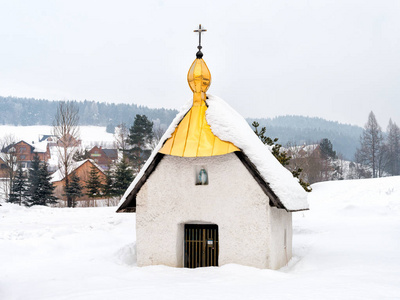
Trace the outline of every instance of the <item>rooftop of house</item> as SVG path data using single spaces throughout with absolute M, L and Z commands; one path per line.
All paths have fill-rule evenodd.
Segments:
M 93 160 L 89 159 L 87 159 L 77 162 L 73 162 L 70 166 L 68 171 L 68 175 L 70 174 L 87 162 L 89 162 L 88 161 L 94 165 L 102 172 L 103 172 L 101 167 L 96 164 Z M 51 182 L 57 182 L 62 180 L 65 178 L 64 174 L 61 169 L 56 170 L 51 176 Z
M 263 144 L 255 134 L 244 118 L 219 97 L 208 95 L 206 102 L 208 108 L 205 112 L 206 120 L 213 134 L 223 141 L 230 142 L 242 152 L 249 160 L 263 180 L 276 195 L 286 210 L 291 211 L 296 211 L 308 209 L 307 194 L 301 186 L 297 178 L 294 178 L 290 171 L 283 167 L 270 151 L 270 148 Z M 120 202 L 120 206 L 125 202 L 128 196 L 140 182 L 146 171 L 166 142 L 173 134 L 175 130 L 192 106 L 192 101 L 189 101 L 176 116 L 143 168 L 127 190 Z

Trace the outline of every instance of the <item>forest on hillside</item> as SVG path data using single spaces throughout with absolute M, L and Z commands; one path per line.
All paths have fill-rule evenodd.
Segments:
M 321 118 L 313 118 L 301 116 L 281 116 L 273 118 L 263 118 L 259 119 L 251 118 L 247 118 L 249 125 L 254 121 L 267 128 L 267 135 L 273 138 L 277 137 L 282 145 L 286 145 L 289 143 L 293 145 L 298 145 L 318 143 L 324 138 L 328 138 L 332 143 L 336 151 L 342 154 L 346 159 L 352 160 L 357 147 L 359 146 L 359 139 L 362 132 L 361 127 L 325 120 Z M 161 108 L 151 108 L 134 104 L 119 104 L 90 101 L 73 101 L 79 109 L 80 125 L 104 126 L 108 126 L 112 128 L 124 122 L 128 127 L 132 125 L 136 114 L 145 115 L 162 129 L 166 129 L 177 113 L 177 110 Z M 52 125 L 59 101 L 40 100 L 31 98 L 0 97 L 0 125 L 13 125 L 17 126 L 40 125 Z
M 152 109 L 145 106 L 141 106 L 134 104 L 119 104 L 90 101 L 73 101 L 79 110 L 80 125 L 104 126 L 111 125 L 115 126 L 123 123 L 132 124 L 136 114 L 145 115 L 150 119 L 156 121 L 161 125 L 168 126 L 177 113 L 176 110 L 161 108 Z M 0 125 L 7 125 L 24 126 L 33 125 L 52 125 L 59 101 L 53 101 L 29 98 L 3 97 L 0 96 L 0 103 L 1 107 L 0 114 Z
M 267 129 L 267 134 L 272 138 L 279 138 L 279 142 L 283 145 L 289 144 L 293 146 L 297 145 L 312 144 L 317 144 L 324 138 L 328 138 L 332 143 L 335 150 L 349 160 L 353 160 L 356 149 L 359 145 L 360 137 L 363 131 L 363 128 L 354 125 L 344 124 L 315 117 L 293 116 L 288 115 L 271 118 L 253 119 L 253 121 L 257 121 L 263 128 L 264 125 Z M 249 118 L 247 122 L 251 123 Z

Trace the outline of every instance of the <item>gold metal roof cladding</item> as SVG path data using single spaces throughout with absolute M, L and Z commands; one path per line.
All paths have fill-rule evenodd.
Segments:
M 209 125 L 206 120 L 206 112 L 207 108 L 206 101 L 206 93 L 211 83 L 211 74 L 206 64 L 202 58 L 196 58 L 189 70 L 187 78 L 190 87 L 193 92 L 193 105 L 188 112 L 175 129 L 174 133 L 164 144 L 159 152 L 165 154 L 184 157 L 200 157 L 222 155 L 236 151 L 240 151 L 235 145 L 229 142 L 223 141 L 214 135 L 211 130 Z

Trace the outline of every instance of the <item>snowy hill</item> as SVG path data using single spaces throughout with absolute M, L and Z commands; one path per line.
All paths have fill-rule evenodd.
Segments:
M 17 141 L 23 140 L 29 143 L 37 143 L 41 135 L 51 135 L 53 127 L 51 126 L 40 125 L 32 126 L 20 126 L 4 125 L 0 125 L 0 142 L 6 135 L 10 134 L 14 135 Z M 85 147 L 92 147 L 97 144 L 98 146 L 101 143 L 110 147 L 114 141 L 114 135 L 106 132 L 106 127 L 96 126 L 80 126 L 80 138 Z
M 183 299 L 188 297 L 197 299 L 400 299 L 400 176 L 387 178 L 326 182 L 313 185 L 313 192 L 309 195 L 310 211 L 294 214 L 293 258 L 287 267 L 277 271 L 258 269 L 236 265 L 228 265 L 218 268 L 180 269 L 158 266 L 138 268 L 135 261 L 135 214 L 115 214 L 115 208 L 54 208 L 38 207 L 26 208 L 4 203 L 0 208 L 0 299 Z

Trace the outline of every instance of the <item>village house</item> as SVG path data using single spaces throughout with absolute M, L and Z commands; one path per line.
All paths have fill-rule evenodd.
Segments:
M 58 145 L 57 144 L 57 139 L 55 135 L 41 134 L 39 136 L 39 143 L 43 142 L 47 142 L 50 147 Z
M 1 156 L 5 153 L 0 153 L 0 178 L 4 178 L 9 176 L 9 170 L 11 170 L 9 166 L 7 165 L 6 160 L 8 160 L 4 157 Z
M 12 153 L 16 158 L 17 163 L 21 164 L 23 169 L 29 169 L 35 154 L 38 154 L 39 160 L 43 162 L 47 162 L 50 158 L 50 154 L 49 145 L 46 143 L 41 143 L 37 145 L 28 143 L 22 140 L 14 144 L 9 145 L 1 150 L 4 153 Z
M 101 183 L 104 184 L 105 182 L 105 175 L 103 171 L 96 163 L 89 159 L 77 162 L 74 162 L 69 172 L 67 172 L 70 180 L 74 172 L 80 179 L 80 183 L 83 188 L 86 184 L 86 181 L 88 181 L 90 172 L 92 167 L 95 167 Z M 59 168 L 52 176 L 51 181 L 55 187 L 54 194 L 58 199 L 65 201 L 67 200 L 65 194 L 64 188 L 65 184 L 65 177 L 63 173 Z M 76 199 L 76 201 L 88 201 L 91 199 L 85 194 L 87 189 L 83 189 L 84 196 Z
M 307 196 L 297 179 L 275 159 L 267 147 L 259 140 L 245 120 L 225 102 L 221 98 L 205 94 L 211 82 L 211 75 L 199 50 L 188 74 L 188 82 L 193 94 L 193 102 L 187 105 L 177 116 L 139 174 L 132 183 L 121 200 L 117 212 L 136 212 L 136 248 L 138 266 L 156 265 L 161 264 L 176 267 L 194 267 L 217 266 L 233 263 L 262 268 L 278 269 L 287 264 L 292 256 L 292 212 L 308 209 Z
M 102 148 L 102 146 L 95 146 L 89 151 L 90 155 L 90 158 L 96 162 L 103 170 L 108 170 L 111 164 L 115 163 L 117 161 L 118 157 L 118 153 L 117 149 L 110 149 Z

